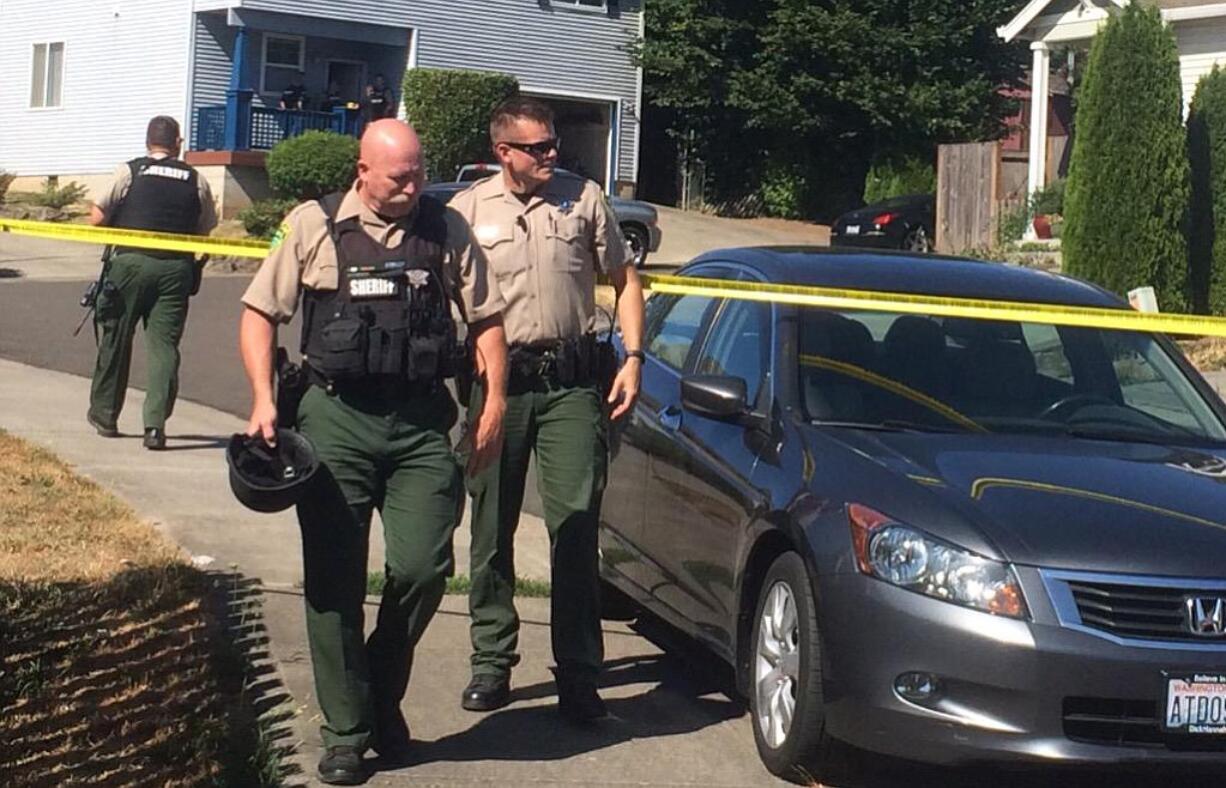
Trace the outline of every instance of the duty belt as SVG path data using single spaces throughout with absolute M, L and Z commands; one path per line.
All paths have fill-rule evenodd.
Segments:
M 595 360 L 595 336 L 589 334 L 576 338 L 551 342 L 524 344 L 515 343 L 510 347 L 509 360 L 509 375 L 512 384 L 529 385 L 539 382 L 549 382 L 567 386 L 585 385 L 594 382 L 596 377 Z

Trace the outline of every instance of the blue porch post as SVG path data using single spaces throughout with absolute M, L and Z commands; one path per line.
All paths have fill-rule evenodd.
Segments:
M 251 108 L 254 90 L 242 88 L 242 75 L 245 63 L 247 46 L 247 30 L 245 26 L 238 26 L 236 34 L 229 87 L 226 94 L 225 135 L 224 144 L 225 150 L 246 150 L 250 148 L 251 138 Z

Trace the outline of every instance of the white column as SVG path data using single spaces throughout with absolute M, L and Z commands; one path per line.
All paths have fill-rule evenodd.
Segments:
M 1031 93 L 1029 143 L 1028 196 L 1031 197 L 1045 186 L 1047 163 L 1047 139 L 1049 100 L 1050 49 L 1046 43 L 1041 41 L 1030 44 L 1033 55 L 1032 73 L 1030 81 Z M 1027 225 L 1027 237 L 1033 237 L 1033 225 Z

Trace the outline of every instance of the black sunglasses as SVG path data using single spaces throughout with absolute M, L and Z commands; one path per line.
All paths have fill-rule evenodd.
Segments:
M 510 147 L 538 158 L 545 156 L 551 151 L 558 150 L 560 145 L 560 138 L 556 137 L 533 143 L 523 143 L 507 141 L 501 143 Z

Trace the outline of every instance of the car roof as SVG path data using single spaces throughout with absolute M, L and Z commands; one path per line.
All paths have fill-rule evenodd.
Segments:
M 686 276 L 692 267 L 702 263 L 733 262 L 754 269 L 768 282 L 805 286 L 842 288 L 976 299 L 1048 303 L 1109 308 L 1128 308 L 1127 302 L 1098 286 L 1068 277 L 1013 265 L 957 257 L 805 246 L 769 246 L 714 250 L 700 255 L 678 273 Z

